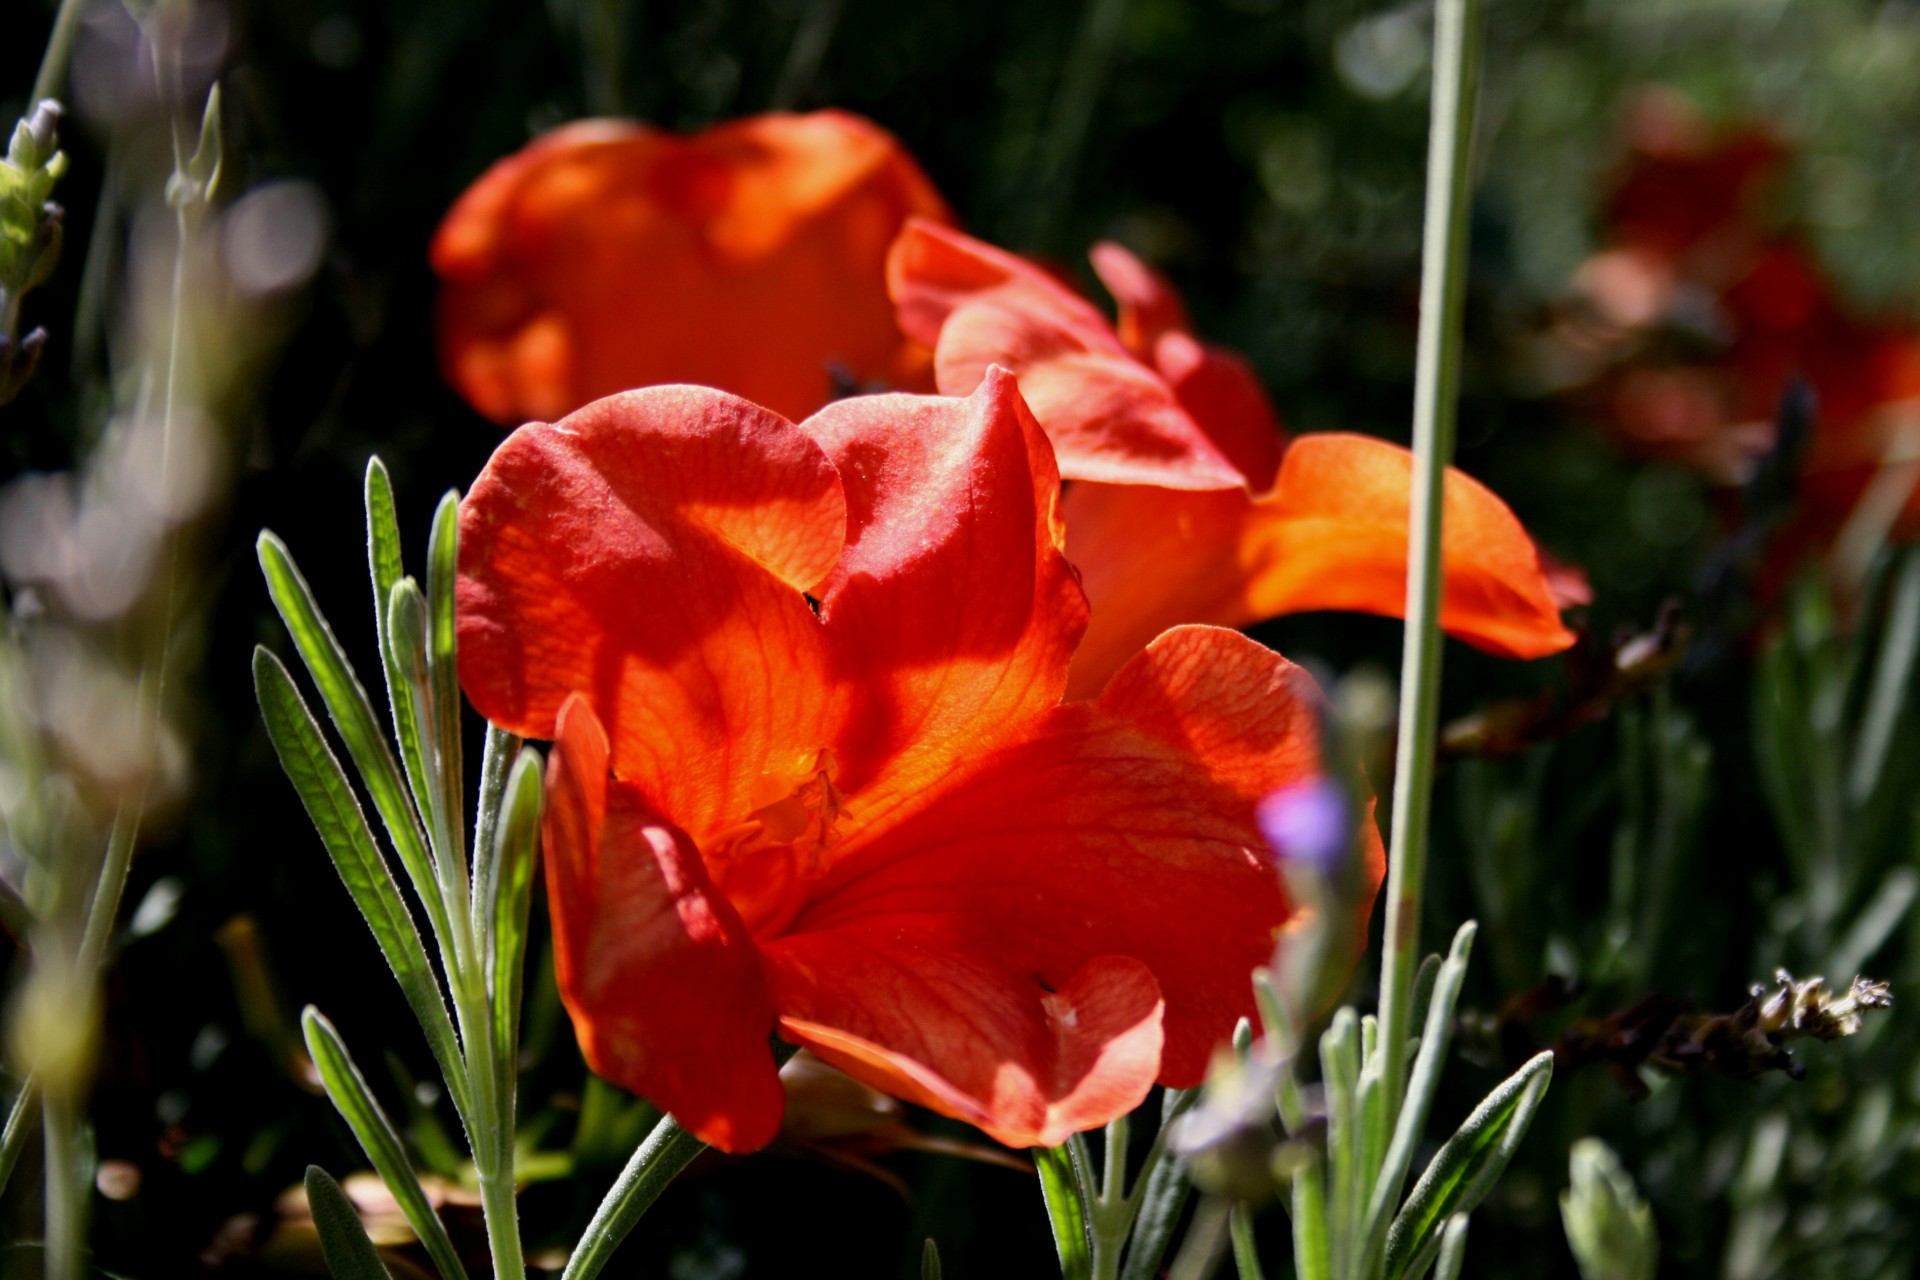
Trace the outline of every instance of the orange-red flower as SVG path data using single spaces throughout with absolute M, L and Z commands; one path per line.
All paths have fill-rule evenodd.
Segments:
M 830 400 L 839 381 L 907 386 L 924 377 L 926 356 L 901 340 L 884 287 L 886 246 L 909 215 L 946 220 L 948 208 L 924 173 L 890 134 L 856 115 L 825 110 L 808 115 L 772 114 L 731 121 L 685 138 L 632 121 L 585 121 L 553 131 L 493 166 L 452 208 L 434 238 L 429 256 L 444 285 L 439 307 L 439 340 L 444 375 L 482 413 L 505 424 L 551 419 L 611 392 L 666 382 L 700 383 L 732 391 L 797 418 Z
M 1251 1001 L 1247 977 L 1292 913 L 1253 820 L 1260 797 L 1317 771 L 1316 690 L 1300 669 L 1229 630 L 1182 627 L 1148 645 L 1090 702 L 1061 701 L 1087 606 L 1060 544 L 1055 456 L 1008 375 L 991 370 L 969 399 L 878 395 L 838 401 L 802 424 L 704 387 L 657 387 L 600 400 L 553 425 L 526 425 L 502 444 L 461 507 L 460 668 L 468 695 L 490 720 L 522 735 L 552 739 L 545 844 L 560 989 L 595 1070 L 646 1095 L 718 1147 L 750 1150 L 773 1137 L 783 1103 L 767 1039 L 774 1032 L 877 1088 L 971 1122 L 1010 1145 L 1050 1144 L 1132 1108 L 1156 1081 L 1190 1086 Z M 1367 883 L 1376 887 L 1383 858 L 1368 823 Z
M 889 256 L 889 282 L 906 334 L 934 348 L 937 385 L 947 395 L 971 392 L 993 364 L 1010 368 L 1054 446 L 1069 486 L 1063 503 L 1069 558 L 1080 570 L 1093 615 L 1073 671 L 1073 695 L 1089 695 L 1156 633 L 1181 622 L 1239 626 L 1283 613 L 1339 608 L 1399 617 L 1404 608 L 1412 455 L 1398 446 L 1347 433 L 1306 436 L 1286 447 L 1278 420 L 1249 367 L 1236 355 L 1193 338 L 1180 300 L 1165 281 L 1116 244 L 1095 246 L 1092 263 L 1119 306 L 1117 328 L 1089 303 L 1024 260 L 944 227 L 911 221 Z M 1496 496 L 1458 471 L 1446 478 L 1442 624 L 1451 634 L 1500 655 L 1531 658 L 1563 650 L 1574 638 L 1560 620 L 1560 607 L 1585 600 L 1584 583 L 1566 576 L 1550 580 L 1526 531 Z

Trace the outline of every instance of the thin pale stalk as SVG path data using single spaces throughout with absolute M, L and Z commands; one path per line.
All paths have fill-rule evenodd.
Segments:
M 45 1182 L 45 1256 L 44 1275 L 47 1280 L 79 1280 L 83 1274 L 86 1206 L 79 1185 L 79 1121 L 69 1089 L 63 1086 L 48 1093 L 43 1101 L 42 1125 L 45 1136 L 44 1178 Z
M 8 1113 L 3 1132 L 0 1132 L 0 1193 L 4 1193 L 17 1164 L 19 1155 L 32 1128 L 32 1120 L 38 1113 L 38 1081 L 30 1074 L 22 1083 Z
M 62 0 L 47 42 L 28 103 L 28 110 L 44 99 L 60 97 L 71 59 L 72 47 L 84 6 L 81 0 Z
M 1414 414 L 1415 465 L 1409 529 L 1408 580 L 1396 767 L 1389 846 L 1391 853 L 1386 910 L 1380 1040 L 1388 1117 L 1397 1116 L 1405 1082 L 1407 1042 L 1415 972 L 1420 956 L 1418 933 L 1423 893 L 1439 701 L 1442 502 L 1445 471 L 1453 453 L 1466 277 L 1471 137 L 1478 94 L 1483 0 L 1437 0 L 1428 172 Z

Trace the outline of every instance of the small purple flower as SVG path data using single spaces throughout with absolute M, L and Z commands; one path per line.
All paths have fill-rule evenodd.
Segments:
M 1256 823 L 1283 865 L 1291 864 L 1327 877 L 1337 874 L 1351 850 L 1354 833 L 1352 807 L 1343 789 L 1330 779 L 1324 777 L 1287 787 L 1268 795 L 1256 808 Z

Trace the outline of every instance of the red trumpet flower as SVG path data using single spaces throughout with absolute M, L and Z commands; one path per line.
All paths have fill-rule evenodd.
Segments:
M 1088 696 L 1155 634 L 1178 622 L 1240 626 L 1283 613 L 1339 608 L 1400 617 L 1404 607 L 1412 455 L 1402 448 L 1359 435 L 1323 433 L 1285 444 L 1278 420 L 1244 360 L 1192 337 L 1181 302 L 1167 283 L 1117 244 L 1095 246 L 1094 268 L 1120 305 L 1117 329 L 1090 304 L 1028 262 L 961 234 L 926 222 L 910 222 L 889 255 L 889 283 L 906 334 L 935 350 L 936 379 L 943 394 L 967 394 L 993 364 L 1011 369 L 1056 449 L 1069 486 L 1064 501 L 1068 558 L 1079 568 L 1093 614 L 1073 671 L 1073 696 Z M 1584 582 L 1563 572 L 1550 578 L 1524 528 L 1497 496 L 1456 470 L 1446 476 L 1442 624 L 1449 633 L 1496 654 L 1527 659 L 1561 651 L 1575 638 L 1560 620 L 1561 607 L 1586 601 Z
M 585 121 L 551 132 L 489 169 L 449 212 L 430 246 L 432 266 L 444 283 L 439 308 L 440 357 L 447 378 L 482 413 L 506 425 L 559 416 L 601 396 L 644 385 L 688 381 L 728 389 L 797 419 L 827 403 L 840 384 L 878 382 L 910 388 L 925 382 L 927 353 L 902 342 L 883 283 L 886 248 L 908 216 L 947 219 L 947 206 L 923 172 L 890 134 L 856 115 L 824 111 L 806 115 L 771 114 L 731 121 L 684 138 L 633 121 Z
M 1255 804 L 1276 788 L 1317 774 L 1317 690 L 1296 666 L 1228 630 L 1183 626 L 1149 644 L 1091 701 L 1062 703 L 1069 663 L 1086 621 L 1086 601 L 1062 551 L 1055 455 L 1009 376 L 990 369 L 969 399 L 879 395 L 838 401 L 802 424 L 704 387 L 661 387 L 608 397 L 552 425 L 523 426 L 501 446 L 461 506 L 460 661 L 465 690 L 488 719 L 521 735 L 554 739 L 544 840 L 561 990 L 593 1068 L 667 1108 L 698 1136 L 729 1151 L 759 1147 L 775 1135 L 783 1100 L 767 1038 L 774 1033 L 877 1088 L 971 1122 L 1010 1145 L 1052 1144 L 1133 1108 L 1154 1083 L 1198 1084 L 1211 1051 L 1252 1008 L 1248 974 L 1294 914 L 1254 823 Z M 1369 821 L 1363 853 L 1369 900 L 1384 860 Z

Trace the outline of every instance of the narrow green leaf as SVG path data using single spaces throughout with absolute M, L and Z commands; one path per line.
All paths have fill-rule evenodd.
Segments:
M 426 653 L 432 711 L 429 727 L 435 745 L 437 772 L 443 797 L 446 830 L 452 838 L 465 831 L 463 743 L 461 728 L 461 695 L 458 682 L 455 589 L 458 567 L 458 492 L 446 493 L 435 513 L 428 548 Z M 462 859 L 462 851 L 450 847 L 443 851 L 443 858 Z
M 393 589 L 404 576 L 402 544 L 390 478 L 379 457 L 370 459 L 365 480 L 365 492 L 370 574 L 375 602 L 376 635 L 396 740 L 417 813 L 430 816 L 432 808 L 419 723 L 406 674 L 394 659 L 388 636 Z
M 284 544 L 270 532 L 261 532 L 256 548 L 271 596 L 380 815 L 409 878 L 428 909 L 429 920 L 437 936 L 444 936 L 446 906 L 436 886 L 418 818 L 392 753 L 377 724 L 368 696 Z
M 311 1005 L 302 1012 L 302 1025 L 306 1043 L 331 1101 L 351 1128 L 362 1147 L 445 1280 L 465 1280 L 466 1274 L 443 1224 L 427 1199 L 392 1123 L 369 1092 L 364 1079 L 332 1024 Z
M 1458 928 L 1446 960 L 1439 968 L 1420 1041 L 1389 1147 L 1372 1188 L 1366 1211 L 1365 1228 L 1369 1258 L 1377 1258 L 1384 1243 L 1383 1231 L 1402 1190 L 1417 1145 L 1423 1137 L 1451 1039 L 1454 1014 L 1478 925 L 1469 920 Z
M 1472 1212 L 1495 1183 L 1529 1126 L 1552 1078 L 1553 1056 L 1549 1051 L 1540 1053 L 1487 1095 L 1457 1132 L 1435 1154 L 1388 1231 L 1385 1261 L 1385 1280 L 1422 1275 L 1440 1247 L 1442 1226 L 1450 1216 Z
M 1254 1237 L 1251 1210 L 1243 1203 L 1235 1203 L 1229 1212 L 1229 1225 L 1233 1252 L 1237 1273 L 1241 1280 L 1266 1280 L 1261 1266 Z
M 470 1114 L 462 1056 L 442 993 L 410 915 L 342 770 L 283 664 L 266 648 L 256 648 L 253 665 L 256 691 L 269 737 L 348 891 L 372 931 L 432 1049 L 451 1094 L 464 1117 Z
M 512 1064 L 517 1056 L 525 954 L 531 896 L 540 843 L 540 827 L 544 795 L 541 759 L 535 750 L 522 747 L 518 753 L 506 783 L 501 805 L 502 815 L 495 829 L 487 882 L 492 914 L 488 978 L 496 1056 L 499 1063 Z
M 1469 1221 L 1467 1214 L 1459 1213 L 1449 1218 L 1443 1230 L 1435 1276 L 1435 1280 L 1459 1280 L 1464 1263 L 1464 1253 Z
M 1410 1006 L 1411 1013 L 1409 1026 L 1424 1026 L 1443 958 L 1437 953 L 1429 953 L 1423 960 L 1415 975 Z
M 1295 1272 L 1298 1280 L 1328 1280 L 1333 1273 L 1327 1214 L 1327 1163 L 1316 1156 L 1294 1173 L 1292 1185 L 1292 1213 Z
M 1033 1154 L 1061 1266 L 1063 1280 L 1088 1280 L 1091 1275 L 1091 1242 L 1084 1186 L 1068 1145 L 1051 1148 L 1035 1148 Z
M 0 1194 L 5 1191 L 26 1140 L 33 1127 L 32 1122 L 40 1113 L 38 1088 L 36 1080 L 31 1076 L 24 1080 L 9 1109 L 3 1131 L 0 1131 Z
M 937 1244 L 931 1236 L 924 1240 L 920 1272 L 921 1280 L 942 1280 L 942 1267 Z
M 305 1187 L 310 1211 L 328 1269 L 335 1280 L 392 1280 L 368 1235 L 352 1202 L 338 1183 L 318 1165 L 308 1165 L 305 1176 Z
M 1357 1190 L 1362 1184 L 1358 1090 L 1360 1068 L 1358 1018 L 1349 1006 L 1338 1011 L 1320 1041 L 1323 1090 L 1328 1117 L 1327 1212 L 1330 1251 L 1329 1262 L 1333 1274 L 1346 1274 L 1345 1253 L 1354 1238 L 1357 1214 Z
M 1167 1128 L 1199 1099 L 1199 1089 L 1165 1090 L 1162 1100 L 1162 1123 L 1157 1160 L 1151 1157 L 1135 1194 L 1138 1198 L 1133 1227 L 1120 1280 L 1155 1280 L 1179 1225 L 1192 1190 L 1185 1163 L 1166 1148 Z
M 616 1249 L 668 1185 L 707 1146 L 668 1116 L 661 1120 L 626 1165 L 596 1211 L 564 1269 L 561 1280 L 590 1280 L 599 1274 Z
M 1857 804 L 1865 803 L 1879 788 L 1895 733 L 1907 709 L 1916 660 L 1920 653 L 1920 553 L 1908 551 L 1901 562 L 1884 623 L 1862 725 L 1855 741 L 1848 782 L 1850 798 Z

